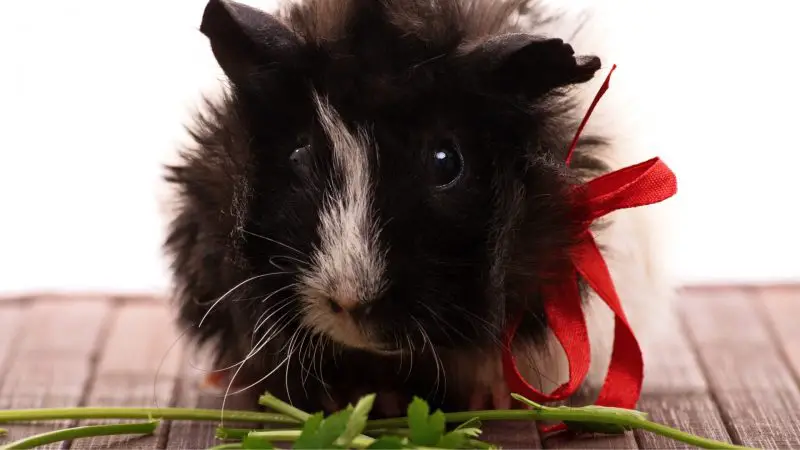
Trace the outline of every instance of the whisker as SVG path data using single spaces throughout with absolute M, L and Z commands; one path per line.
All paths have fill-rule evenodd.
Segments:
M 275 290 L 267 296 L 261 300 L 261 303 L 264 303 L 276 294 L 290 288 L 295 288 L 299 285 L 296 283 L 292 283 L 285 286 Z
M 224 427 L 224 413 L 228 396 L 231 388 L 232 387 L 237 376 L 241 370 L 245 366 L 242 363 L 236 370 L 232 376 L 229 382 L 223 397 L 220 414 L 220 426 Z
M 281 310 L 291 303 L 292 300 L 298 296 L 293 294 L 266 309 L 257 320 L 253 333 L 255 333 L 277 312 Z M 277 294 L 277 293 L 293 287 L 296 285 L 292 284 L 276 290 L 270 296 Z M 276 310 L 271 312 L 268 312 L 278 305 L 282 305 Z M 264 299 L 263 298 L 262 303 L 266 301 L 270 297 L 268 297 Z
M 270 335 L 269 331 L 281 322 L 286 317 L 292 313 L 292 311 L 286 311 L 278 320 L 278 321 L 265 331 L 264 336 L 261 337 L 253 348 L 252 344 L 250 352 L 241 360 L 227 367 L 210 371 L 215 372 L 226 371 L 238 367 L 237 371 L 253 357 L 257 354 L 277 336 L 289 325 L 288 323 Z
M 252 332 L 251 343 L 251 347 L 259 330 L 276 314 L 291 304 L 292 300 L 294 296 L 291 296 L 273 305 L 266 309 L 256 321 L 256 324 Z
M 439 368 L 442 374 L 441 380 L 443 380 L 444 384 L 442 391 L 442 399 L 446 395 L 447 389 L 447 379 L 446 368 L 438 352 L 433 344 L 430 340 L 430 338 L 427 339 L 431 345 L 432 350 L 436 358 L 439 362 Z M 438 389 L 438 383 L 437 385 L 437 391 Z M 439 378 L 437 375 L 437 379 Z
M 179 342 L 187 335 L 188 331 L 193 325 L 189 325 L 177 336 L 167 349 L 161 359 L 154 375 L 153 388 L 153 403 L 156 408 L 159 408 L 157 392 L 158 379 L 159 375 L 168 356 L 175 348 L 177 343 Z
M 444 377 L 445 383 L 445 392 L 446 390 L 446 375 L 444 367 L 440 357 L 428 334 L 423 327 L 419 320 L 414 317 L 412 317 L 417 326 L 417 327 L 423 338 L 423 349 L 420 350 L 424 352 L 426 344 L 430 346 L 436 367 L 436 374 L 434 391 L 434 395 L 438 394 L 441 382 L 441 378 Z
M 250 385 L 232 393 L 229 395 L 237 395 L 243 392 L 256 386 L 271 376 L 281 368 L 287 361 L 287 359 L 283 359 L 283 360 L 264 376 Z
M 260 351 L 270 342 L 288 327 L 291 324 L 288 322 L 281 327 L 270 334 L 270 330 L 271 330 L 277 326 L 288 316 L 294 312 L 290 310 L 286 312 L 271 326 L 265 331 L 263 336 L 259 339 L 257 348 L 252 349 L 248 357 L 248 358 Z
M 263 278 L 269 276 L 282 275 L 292 273 L 290 272 L 272 272 L 251 277 L 241 282 L 229 290 L 224 294 L 217 299 L 209 308 L 203 316 L 198 325 L 198 328 L 202 326 L 205 320 L 218 303 L 237 289 L 246 284 L 257 279 Z
M 474 341 L 465 335 L 448 321 L 442 317 L 432 308 L 428 305 L 423 302 L 418 303 L 428 310 L 431 314 L 436 322 L 448 327 L 461 336 L 464 340 L 470 342 Z M 450 340 L 452 343 L 452 338 L 450 338 L 449 334 L 445 332 Z
M 277 268 L 280 270 L 286 270 L 286 268 L 279 265 L 275 260 L 281 259 L 285 259 L 296 263 L 301 266 L 305 267 L 309 265 L 307 261 L 296 258 L 291 256 L 285 255 L 277 255 L 269 258 L 269 262 L 272 266 Z
M 313 376 L 321 382 L 319 378 L 319 372 L 317 366 L 317 354 L 322 343 L 322 339 L 318 333 L 314 333 L 310 341 L 317 344 L 312 346 L 313 350 L 311 353 L 311 369 L 313 372 Z
M 328 383 L 324 379 L 324 369 L 323 360 L 327 346 L 331 341 L 331 340 L 327 335 L 323 335 L 321 351 L 319 353 L 319 379 L 322 384 L 323 389 L 328 397 L 332 399 L 332 397 L 328 389 Z
M 409 363 L 409 368 L 405 378 L 406 382 L 411 376 L 414 364 L 414 359 L 415 347 L 411 338 L 410 333 L 406 333 L 406 338 L 409 345 L 410 350 L 409 355 L 410 362 Z
M 289 245 L 283 242 L 249 231 L 243 228 L 238 228 L 241 232 L 263 239 L 276 244 L 293 251 L 302 256 L 306 258 L 309 257 L 301 251 L 296 248 Z
M 311 333 L 306 331 L 303 336 L 298 346 L 298 360 L 300 365 L 301 373 L 301 379 L 304 387 L 306 383 L 308 378 L 310 373 L 310 369 L 306 367 L 305 362 L 308 354 L 309 348 L 307 344 L 310 338 Z
M 303 373 L 303 381 L 304 391 L 307 395 L 305 388 L 308 377 L 311 376 L 321 384 L 323 384 L 322 380 L 314 373 L 312 372 L 313 366 L 313 358 L 312 360 L 312 368 L 307 368 L 304 362 L 307 358 L 314 341 L 317 337 L 316 333 L 311 329 L 306 329 L 305 335 L 301 341 L 298 351 L 301 370 Z
M 469 316 L 477 321 L 477 323 L 472 323 L 474 329 L 475 325 L 481 326 L 486 332 L 493 342 L 495 344 L 499 347 L 503 346 L 502 340 L 500 339 L 501 331 L 497 326 L 489 322 L 483 318 L 461 306 L 456 304 L 449 304 L 448 307 L 452 307 L 457 310 Z
M 294 343 L 297 338 L 303 327 L 299 327 L 293 332 L 292 337 L 288 340 L 287 364 L 285 374 L 285 380 L 284 385 L 286 392 L 289 405 L 292 404 L 290 391 L 289 386 L 289 370 L 291 363 L 291 359 L 294 355 L 295 350 L 294 347 Z
M 474 313 L 474 312 L 470 311 L 462 306 L 454 303 L 447 305 L 456 309 L 466 314 L 489 327 L 490 329 L 499 333 L 501 332 L 500 328 Z
M 400 359 L 398 368 L 397 373 L 398 375 L 402 370 L 404 361 L 404 357 L 402 349 L 400 345 L 398 334 L 397 335 L 396 331 L 392 333 L 395 348 L 400 349 L 399 355 Z
M 266 330 L 264 336 L 261 337 L 256 344 L 253 344 L 251 338 L 251 350 L 242 360 L 223 368 L 204 370 L 208 373 L 214 373 L 227 371 L 235 367 L 239 367 L 247 362 L 251 358 L 261 350 L 284 329 L 288 326 L 288 324 L 271 335 L 267 333 L 284 318 L 293 311 L 289 311 L 282 315 L 274 325 Z M 203 370 L 190 363 L 193 368 L 203 371 Z

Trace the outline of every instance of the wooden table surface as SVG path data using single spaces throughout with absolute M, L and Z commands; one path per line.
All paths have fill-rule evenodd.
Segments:
M 645 385 L 639 409 L 649 412 L 654 420 L 691 433 L 758 448 L 800 449 L 800 286 L 738 287 L 695 287 L 682 289 L 674 331 L 669 338 L 646 349 L 647 366 Z M 221 397 L 200 393 L 196 386 L 203 373 L 194 353 L 187 350 L 171 322 L 171 312 L 165 301 L 151 298 L 81 297 L 39 296 L 0 301 L 0 409 L 41 407 L 94 406 L 177 406 L 219 408 Z M 485 438 L 508 448 L 564 447 L 577 448 L 686 448 L 682 444 L 647 433 L 634 432 L 621 436 L 566 441 L 557 437 L 541 442 L 529 422 L 484 424 Z M 154 436 L 81 439 L 49 448 L 206 448 L 217 443 L 213 438 L 216 422 L 199 423 L 175 422 L 163 424 Z M 32 424 L 3 424 L 9 431 L 9 440 L 52 429 L 78 424 L 67 421 Z M 237 397 L 231 397 L 226 407 L 237 408 Z

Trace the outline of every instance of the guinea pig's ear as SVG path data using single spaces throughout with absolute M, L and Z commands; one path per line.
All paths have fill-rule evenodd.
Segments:
M 233 83 L 241 82 L 260 68 L 279 65 L 288 62 L 297 55 L 300 45 L 298 37 L 274 16 L 258 9 L 230 0 L 210 0 L 205 8 L 200 27 L 200 31 L 209 39 L 212 51 L 219 65 Z
M 523 95 L 529 98 L 535 98 L 557 88 L 590 81 L 601 66 L 601 60 L 595 56 L 576 56 L 572 47 L 560 39 L 543 37 L 522 33 L 510 33 L 492 37 L 473 46 L 463 54 L 468 58 L 479 83 L 495 92 L 499 90 L 504 94 Z

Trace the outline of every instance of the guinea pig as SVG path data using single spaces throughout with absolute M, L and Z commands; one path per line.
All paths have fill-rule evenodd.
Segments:
M 566 373 L 564 357 L 553 348 L 540 290 L 570 274 L 570 253 L 584 227 L 568 198 L 571 187 L 611 170 L 624 157 L 610 130 L 583 135 L 568 167 L 565 158 L 585 107 L 587 88 L 603 68 L 599 56 L 576 53 L 566 36 L 547 32 L 559 18 L 530 0 L 302 0 L 269 12 L 228 0 L 209 0 L 200 27 L 226 79 L 220 96 L 199 109 L 188 127 L 192 137 L 166 175 L 176 197 L 166 240 L 180 322 L 198 345 L 210 344 L 215 351 L 216 370 L 227 371 L 239 386 L 257 386 L 305 410 L 333 412 L 366 393 L 377 392 L 376 415 L 397 415 L 412 396 L 420 396 L 444 411 L 512 407 L 500 364 L 501 335 L 510 314 L 525 315 L 513 348 L 530 383 L 543 389 L 557 385 Z M 652 224 L 640 211 L 622 211 L 594 228 L 635 331 L 644 334 L 662 315 L 670 292 L 658 267 Z M 607 356 L 593 340 L 595 362 L 588 382 L 600 381 Z M 586 313 L 595 318 L 595 294 L 584 288 Z M 593 336 L 608 335 L 608 326 L 590 328 Z

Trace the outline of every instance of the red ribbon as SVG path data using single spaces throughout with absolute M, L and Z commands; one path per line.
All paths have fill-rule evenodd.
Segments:
M 606 264 L 589 228 L 593 221 L 613 211 L 658 203 L 676 194 L 677 184 L 674 173 L 657 157 L 647 161 L 606 174 L 573 189 L 574 200 L 581 209 L 587 211 L 586 227 L 579 245 L 572 249 L 573 272 L 565 283 L 543 287 L 544 308 L 550 328 L 566 353 L 569 365 L 569 380 L 549 394 L 542 393 L 528 384 L 521 374 L 511 350 L 512 340 L 521 321 L 521 315 L 515 315 L 504 336 L 503 364 L 505 377 L 510 390 L 540 403 L 563 400 L 572 395 L 580 387 L 587 375 L 590 363 L 590 344 L 577 280 L 579 274 L 615 314 L 614 341 L 609 369 L 595 405 L 634 409 L 640 397 L 643 378 L 643 361 L 640 347 L 628 323 Z M 583 119 L 569 149 L 567 160 L 568 165 L 585 124 L 599 100 L 609 87 L 609 80 L 616 66 L 613 66 Z M 544 432 L 566 429 L 563 423 L 552 427 L 542 428 Z

